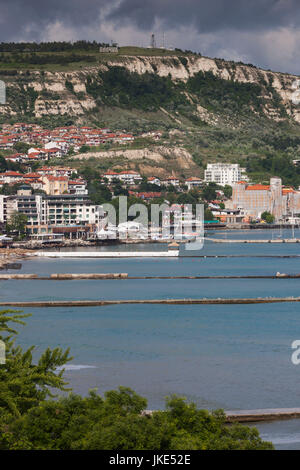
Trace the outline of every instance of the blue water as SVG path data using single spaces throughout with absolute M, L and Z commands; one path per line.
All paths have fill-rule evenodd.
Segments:
M 184 396 L 205 408 L 244 409 L 300 407 L 300 367 L 291 363 L 291 343 L 300 337 L 300 304 L 296 303 L 250 305 L 188 305 L 184 306 L 142 305 L 127 305 L 85 308 L 53 308 L 23 309 L 32 314 L 25 327 L 20 327 L 21 334 L 18 341 L 25 348 L 35 343 L 37 356 L 48 346 L 70 348 L 74 358 L 67 369 L 66 376 L 75 392 L 86 394 L 90 388 L 98 388 L 100 393 L 120 385 L 129 386 L 148 399 L 148 409 L 163 409 L 166 396 L 175 393 Z M 43 275 L 62 272 L 76 273 L 109 272 L 126 272 L 130 275 L 273 275 L 278 271 L 288 273 L 300 273 L 300 258 L 284 258 L 250 257 L 276 255 L 285 256 L 300 255 L 300 244 L 260 245 L 229 244 L 221 245 L 206 242 L 203 250 L 198 253 L 188 252 L 188 258 L 170 259 L 34 259 L 24 262 L 20 272 Z M 121 280 L 91 281 L 0 281 L 0 300 L 100 299 L 187 298 L 300 296 L 300 279 L 243 280 Z M 277 423 L 265 423 L 258 426 L 264 438 L 275 442 L 277 448 L 300 448 L 300 420 Z M 201 256 L 240 255 L 249 257 L 233 258 L 195 258 L 194 253 Z M 162 245 L 129 246 L 128 248 L 146 250 L 163 249 Z M 251 238 L 263 236 L 260 232 L 251 231 Z M 243 231 L 240 238 L 247 238 Z M 214 236 L 221 238 L 217 231 Z

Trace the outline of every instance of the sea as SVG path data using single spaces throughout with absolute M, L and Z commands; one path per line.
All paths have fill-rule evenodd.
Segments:
M 129 304 L 92 307 L 23 308 L 23 312 L 32 314 L 26 321 L 26 326 L 19 326 L 18 344 L 25 348 L 35 344 L 35 358 L 48 347 L 69 348 L 73 359 L 66 367 L 65 376 L 74 392 L 86 395 L 93 388 L 101 394 L 122 385 L 133 389 L 148 400 L 147 409 L 164 409 L 166 397 L 177 394 L 205 409 L 243 410 L 300 407 L 300 365 L 294 365 L 291 360 L 293 342 L 300 339 L 300 303 L 278 303 L 272 304 L 222 305 L 139 305 Z M 181 244 L 179 258 L 154 258 L 64 259 L 32 258 L 23 262 L 19 273 L 34 273 L 41 276 L 56 273 L 126 273 L 130 276 L 238 276 L 273 275 L 277 273 L 300 274 L 300 243 L 261 244 L 217 243 L 205 240 L 203 250 L 189 251 Z M 300 296 L 300 279 L 158 279 L 48 281 L 44 280 L 0 281 L 0 301 L 123 299 L 244 298 Z M 263 439 L 272 441 L 277 449 L 300 449 L 300 419 L 255 424 Z M 208 231 L 208 238 L 239 239 L 267 239 L 292 238 L 290 230 Z M 167 244 L 146 244 L 97 247 L 98 250 L 128 250 L 155 251 L 167 250 Z M 295 229 L 295 237 L 300 238 L 300 229 Z

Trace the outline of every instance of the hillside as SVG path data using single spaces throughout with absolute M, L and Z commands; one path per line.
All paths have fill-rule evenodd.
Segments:
M 190 154 L 192 165 L 184 170 L 177 165 L 173 154 L 174 165 L 170 164 L 168 170 L 179 176 L 178 172 L 203 174 L 203 169 L 207 161 L 226 161 L 239 162 L 246 166 L 254 179 L 260 179 L 278 171 L 284 158 L 292 172 L 287 178 L 298 179 L 290 167 L 291 160 L 298 158 L 300 146 L 300 107 L 292 104 L 293 84 L 297 77 L 287 74 L 262 70 L 254 66 L 217 59 L 211 59 L 187 52 L 131 48 L 121 48 L 118 54 L 103 54 L 93 51 L 78 51 L 74 54 L 58 53 L 14 53 L 0 52 L 0 78 L 5 81 L 7 88 L 7 104 L 0 106 L 1 122 L 19 121 L 39 122 L 52 127 L 65 124 L 99 125 L 108 126 L 114 129 L 124 129 L 138 134 L 158 129 L 164 132 L 163 139 L 157 143 L 145 139 L 144 146 L 150 150 L 157 145 L 183 149 Z M 144 155 L 144 164 L 154 164 Z

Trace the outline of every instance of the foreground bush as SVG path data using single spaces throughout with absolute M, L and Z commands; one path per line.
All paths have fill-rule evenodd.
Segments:
M 6 344 L 6 363 L 0 365 L 0 450 L 38 449 L 43 450 L 53 449 L 64 450 L 72 449 L 91 450 L 201 450 L 236 449 L 240 450 L 273 449 L 272 444 L 262 441 L 256 429 L 238 425 L 226 425 L 223 411 L 210 412 L 198 409 L 194 403 L 188 404 L 184 399 L 174 396 L 166 400 L 166 411 L 156 411 L 150 414 L 143 413 L 147 406 L 147 401 L 128 388 L 121 387 L 116 391 L 109 391 L 102 397 L 92 390 L 87 398 L 72 394 L 55 400 L 51 396 L 49 387 L 60 390 L 66 390 L 62 372 L 55 374 L 55 369 L 69 361 L 68 353 L 58 349 L 46 351 L 35 366 L 32 359 L 32 348 L 25 352 L 13 344 L 16 331 L 9 326 L 9 322 L 22 323 L 22 315 L 7 311 L 0 313 L 0 338 Z

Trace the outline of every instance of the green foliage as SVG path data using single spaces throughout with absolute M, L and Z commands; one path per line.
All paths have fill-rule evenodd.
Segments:
M 174 396 L 168 399 L 166 411 L 155 412 L 151 415 L 143 415 L 142 412 L 146 406 L 147 401 L 128 388 L 121 387 L 116 391 L 106 392 L 104 398 L 93 392 L 86 398 L 74 395 L 55 401 L 45 401 L 37 407 L 33 407 L 25 414 L 19 418 L 12 420 L 6 420 L 6 431 L 0 440 L 0 448 L 5 449 L 11 448 L 71 450 L 159 450 L 163 451 L 170 450 L 265 450 L 273 448 L 272 444 L 261 440 L 257 430 L 238 425 L 225 426 L 225 414 L 221 411 L 211 413 L 205 410 L 199 410 L 194 403 L 188 404 L 184 399 Z
M 0 189 L 0 194 L 5 195 L 15 195 L 22 184 L 23 183 L 16 183 L 12 185 L 5 183 Z
M 79 153 L 86 153 L 90 151 L 90 147 L 87 145 L 82 145 L 79 151 Z
M 294 165 L 291 158 L 284 155 L 279 155 L 274 152 L 267 152 L 264 158 L 258 157 L 258 156 L 247 159 L 246 168 L 247 173 L 251 176 L 252 174 L 256 176 L 256 179 L 262 180 L 266 180 L 273 176 L 279 176 L 282 178 L 283 184 L 290 184 L 294 186 L 300 186 L 300 168 Z
M 102 204 L 111 201 L 112 197 L 112 195 L 109 189 L 103 184 L 96 180 L 94 180 L 88 183 L 88 190 L 91 201 L 95 204 Z
M 116 182 L 118 183 L 114 184 L 113 189 L 114 196 L 122 196 L 120 195 L 128 196 L 129 194 L 128 190 L 125 188 L 123 188 L 120 182 Z
M 211 72 L 199 72 L 188 79 L 187 86 L 188 90 L 196 94 L 200 97 L 203 104 L 209 109 L 220 109 L 218 110 L 230 109 L 237 112 L 250 111 L 250 106 L 257 111 L 261 111 L 264 101 L 261 97 L 262 92 L 262 88 L 260 85 L 249 83 L 242 83 L 235 81 L 222 79 L 217 77 Z
M 271 224 L 275 221 L 275 217 L 270 213 L 266 211 L 261 214 L 261 219 L 265 221 L 270 224 Z
M 0 172 L 4 172 L 8 169 L 8 165 L 5 159 L 1 154 L 0 157 Z
M 14 145 L 14 149 L 19 153 L 27 153 L 28 151 L 28 150 L 33 146 L 24 142 L 16 142 Z
M 6 90 L 7 96 L 7 101 L 11 106 L 14 111 L 19 114 L 32 116 L 34 111 L 35 102 L 38 97 L 38 93 L 31 87 L 25 87 L 24 83 L 20 82 L 13 87 L 9 85 Z
M 69 351 L 63 352 L 59 347 L 53 350 L 47 349 L 41 356 L 35 365 L 32 356 L 34 345 L 24 352 L 21 347 L 15 345 L 15 337 L 17 333 L 16 329 L 10 326 L 10 323 L 20 324 L 24 324 L 22 320 L 29 316 L 13 311 L 7 310 L 0 312 L 0 340 L 5 342 L 6 350 L 6 359 L 5 364 L 0 364 L 0 418 L 9 415 L 16 417 L 20 416 L 34 406 L 38 406 L 40 402 L 44 400 L 49 396 L 54 396 L 49 387 L 61 390 L 65 390 L 66 383 L 63 379 L 63 370 L 56 372 L 57 367 L 63 366 L 69 359 Z
M 225 185 L 223 189 L 224 196 L 228 199 L 230 199 L 232 195 L 232 186 L 228 185 Z
M 38 43 L 34 42 L 15 42 L 8 43 L 0 42 L 0 52 L 14 52 L 12 53 L 20 52 L 65 52 L 80 50 L 89 51 L 98 51 L 100 46 L 104 46 L 109 44 L 93 42 L 84 40 L 78 40 L 80 41 L 70 42 L 63 41 L 43 42 Z
M 216 194 L 217 185 L 214 183 L 209 183 L 209 184 L 205 186 L 202 190 L 202 196 L 204 200 L 209 202 L 215 199 L 216 199 L 217 195 Z
M 66 80 L 65 83 L 66 88 L 72 93 L 74 93 L 74 87 L 72 82 L 68 80 Z
M 23 319 L 28 316 L 14 311 L 7 310 L 0 312 L 0 340 L 5 342 L 6 350 L 6 363 L 0 365 L 0 450 L 163 450 L 192 450 L 233 449 L 246 450 L 273 449 L 272 444 L 261 440 L 257 430 L 242 426 L 226 426 L 224 413 L 220 411 L 211 413 L 205 410 L 199 410 L 194 403 L 188 403 L 183 399 L 176 396 L 170 397 L 167 401 L 166 411 L 158 411 L 148 415 L 143 413 L 147 406 L 147 401 L 128 388 L 121 387 L 117 390 L 107 391 L 103 398 L 93 391 L 85 398 L 74 394 L 54 400 L 48 398 L 52 396 L 50 389 L 66 390 L 62 369 L 59 373 L 56 368 L 61 367 L 69 360 L 68 351 L 64 352 L 58 347 L 52 351 L 48 348 L 34 365 L 32 357 L 33 347 L 24 352 L 21 348 L 15 345 L 16 328 L 10 324 L 24 324 Z
M 212 213 L 210 209 L 206 208 L 204 211 L 204 220 L 206 221 L 210 221 L 215 219 L 215 218 Z
M 20 213 L 18 211 L 14 211 L 11 215 L 9 221 L 7 225 L 7 230 L 9 233 L 12 232 L 18 232 L 18 236 L 25 234 L 26 232 L 26 227 L 28 218 L 26 214 Z
M 70 63 L 87 62 L 96 62 L 96 57 L 92 55 L 84 54 L 86 55 L 73 53 L 65 54 L 55 54 L 53 53 L 49 54 L 37 53 L 33 52 L 31 53 L 22 53 L 0 54 L 0 59 L 2 63 L 10 65 L 14 64 L 39 65 L 54 64 L 65 65 Z
M 174 109 L 180 104 L 186 104 L 186 98 L 181 94 L 179 86 L 175 84 L 170 77 L 161 77 L 153 73 L 146 73 L 142 75 L 134 72 L 130 72 L 123 67 L 115 66 L 109 68 L 107 71 L 99 73 L 100 82 L 92 78 L 88 78 L 86 86 L 87 92 L 95 98 L 100 98 L 106 105 L 130 108 L 136 108 L 146 110 L 155 110 L 165 106 Z

